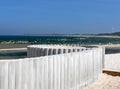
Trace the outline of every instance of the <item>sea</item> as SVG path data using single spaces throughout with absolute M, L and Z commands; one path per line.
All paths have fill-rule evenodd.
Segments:
M 58 36 L 50 36 L 44 35 L 46 36 L 0 36 L 0 45 L 1 47 L 2 45 L 1 43 L 4 42 L 12 42 L 16 41 L 15 42 L 19 41 L 28 42 L 25 44 L 29 45 L 34 44 L 79 44 L 83 45 L 98 44 L 120 44 L 120 38 L 112 38 L 108 37 L 110 38 L 104 37 L 96 37 L 80 36 L 72 36 L 74 35 L 70 36 L 71 35 L 64 36 L 66 35 Z M 0 52 L 0 57 L 4 58 L 4 57 L 8 56 L 9 57 L 17 58 L 15 57 L 19 58 L 26 57 L 27 55 L 27 51 L 6 51 L 4 52 Z M 107 48 L 106 50 L 106 54 L 116 53 L 120 53 L 120 48 Z

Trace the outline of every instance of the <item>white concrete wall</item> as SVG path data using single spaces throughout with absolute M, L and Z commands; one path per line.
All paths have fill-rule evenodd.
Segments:
M 83 87 L 88 85 L 97 80 L 99 76 L 102 72 L 102 66 L 103 48 L 99 47 L 101 48 L 95 48 L 88 50 L 84 50 L 80 52 L 75 52 L 63 54 L 54 55 L 39 57 L 30 58 L 14 60 L 0 60 L 0 89 L 82 89 Z M 29 49 L 30 53 L 35 55 L 33 51 L 34 50 L 38 51 L 42 49 L 39 49 L 39 50 L 32 48 L 34 49 Z M 40 54 L 36 54 L 37 57 Z
M 105 55 L 105 64 L 103 65 L 105 65 L 104 69 L 107 70 L 117 71 L 120 72 L 120 53 L 116 53 L 118 54 L 109 54 Z
M 27 51 L 27 57 L 30 57 L 28 58 L 33 57 L 38 57 L 52 55 L 61 54 L 75 52 L 79 52 L 83 50 L 89 50 L 87 48 L 74 45 L 30 45 L 32 46 L 28 46 Z

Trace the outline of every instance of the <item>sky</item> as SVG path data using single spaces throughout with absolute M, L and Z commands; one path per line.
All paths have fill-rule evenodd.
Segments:
M 120 31 L 120 0 L 0 0 L 0 35 L 15 35 L 34 34 L 51 34 L 55 33 L 66 34 L 73 34 L 77 33 L 81 34 L 96 33 L 117 32 Z

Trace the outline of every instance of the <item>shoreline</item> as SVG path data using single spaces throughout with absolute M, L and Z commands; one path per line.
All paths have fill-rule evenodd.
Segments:
M 18 51 L 21 50 L 19 51 L 23 50 L 27 50 L 27 48 L 10 48 L 6 49 L 0 49 L 0 52 L 7 51 Z
M 109 44 L 107 45 L 87 45 L 90 46 L 102 46 L 106 48 L 120 48 L 120 44 Z M 6 51 L 19 50 L 27 50 L 27 47 L 22 47 L 20 48 L 10 48 L 0 49 L 0 53 L 2 51 Z M 82 44 L 82 46 L 83 46 L 83 45 Z
M 120 48 L 120 44 L 112 44 L 110 45 L 102 45 L 106 48 Z
M 102 45 L 89 45 L 92 46 L 102 46 L 106 48 L 120 48 L 120 44 L 112 44 L 104 45 L 100 44 Z

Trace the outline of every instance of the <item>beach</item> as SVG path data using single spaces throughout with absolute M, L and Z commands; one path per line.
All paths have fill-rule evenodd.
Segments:
M 120 48 L 120 44 L 104 44 L 106 45 L 102 44 L 98 44 L 100 45 L 88 45 L 91 46 L 102 46 L 106 48 Z
M 17 51 L 21 50 L 19 51 L 23 50 L 27 50 L 27 45 L 23 46 L 21 46 L 17 47 L 19 46 L 14 47 L 10 47 L 6 48 L 1 46 L 0 48 L 0 52 L 7 51 L 15 51 L 19 50 Z M 120 44 L 113 44 L 111 45 L 89 45 L 92 46 L 102 46 L 106 48 L 120 48 Z M 82 46 L 83 46 L 83 45 L 82 44 Z
M 0 49 L 0 52 L 5 51 L 18 51 L 16 50 L 20 51 L 23 50 L 27 50 L 27 48 L 10 48 L 6 49 Z
M 120 89 L 120 77 L 118 76 L 113 76 L 105 74 L 102 74 L 98 80 L 92 84 L 88 86 L 85 88 L 83 89 Z
M 106 48 L 120 48 L 120 44 L 110 44 L 106 45 L 101 45 L 104 46 Z

